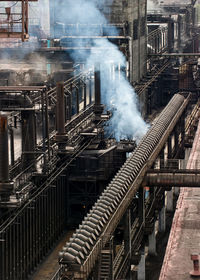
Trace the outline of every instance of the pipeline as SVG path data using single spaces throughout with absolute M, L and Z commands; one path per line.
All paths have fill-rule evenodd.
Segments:
M 59 263 L 64 266 L 69 270 L 79 271 L 82 276 L 82 279 L 86 279 L 91 271 L 101 250 L 109 239 L 131 202 L 134 196 L 141 184 L 145 174 L 154 162 L 163 146 L 189 102 L 189 96 L 185 99 L 181 94 L 175 94 L 153 125 L 142 139 L 132 155 L 121 168 L 107 187 L 103 192 L 82 223 L 70 239 L 70 240 L 59 254 Z

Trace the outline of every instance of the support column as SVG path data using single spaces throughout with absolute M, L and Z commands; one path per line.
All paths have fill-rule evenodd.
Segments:
M 71 99 L 71 95 L 69 94 L 67 94 L 66 99 L 66 120 L 71 120 L 72 108 Z
M 136 279 L 141 280 L 145 280 L 145 249 L 143 248 L 141 253 L 141 257 L 138 267 L 138 278 Z
M 1 201 L 7 201 L 13 188 L 13 184 L 9 179 L 9 160 L 8 141 L 8 123 L 7 116 L 5 115 L 0 115 L 0 189 Z
M 164 167 L 164 148 L 163 148 L 160 153 L 160 169 L 163 169 Z
M 65 149 L 67 140 L 68 138 L 65 132 L 65 106 L 64 87 L 64 83 L 62 82 L 58 82 L 56 87 L 57 97 L 56 117 L 56 125 L 57 133 L 55 138 L 58 143 L 58 147 L 60 151 L 61 150 Z M 67 106 L 69 106 L 67 117 L 69 120 L 71 117 L 71 115 L 69 111 L 71 106 L 71 99 L 69 95 L 67 99 L 68 101 Z
M 128 254 L 130 250 L 130 239 L 131 223 L 131 214 L 130 209 L 128 209 L 125 214 L 124 217 L 124 246 L 125 254 Z
M 148 237 L 149 241 L 148 254 L 151 255 L 155 256 L 156 254 L 156 237 L 155 228 L 155 224 L 154 222 L 153 231 Z
M 56 116 L 57 134 L 59 135 L 63 135 L 65 132 L 65 121 L 64 102 L 64 83 L 62 82 L 58 82 L 60 83 L 57 83 L 56 91 L 57 95 L 57 101 Z
M 130 271 L 129 277 L 131 277 L 131 261 L 132 257 L 131 242 L 131 209 L 129 208 L 126 212 L 124 216 L 124 253 L 125 255 L 129 255 L 129 273 Z
M 166 213 L 165 198 L 165 193 L 162 195 L 164 196 L 163 199 L 163 206 L 159 214 L 159 232 L 165 232 L 166 228 Z
M 174 136 L 174 145 L 175 153 L 176 153 L 178 146 L 178 130 L 179 130 L 177 126 L 175 127 Z
M 10 135 L 10 151 L 11 165 L 12 167 L 14 164 L 14 136 L 13 129 L 11 128 L 9 129 Z
M 172 158 L 172 138 L 170 135 L 167 141 L 168 153 L 168 159 Z
M 142 222 L 144 227 L 145 225 L 144 226 L 145 219 L 145 213 L 144 206 L 145 208 L 144 203 L 144 189 L 145 188 L 141 187 L 139 189 L 139 202 L 138 206 L 139 220 L 139 224 L 142 224 Z
M 34 162 L 35 158 L 35 153 L 34 155 L 36 145 L 35 141 L 36 137 L 35 124 L 35 110 L 25 110 L 21 112 L 22 122 L 22 163 L 24 168 L 27 168 L 27 166 Z
M 167 192 L 167 204 L 166 208 L 168 212 L 172 212 L 173 210 L 173 187 L 172 190 L 168 191 Z
M 103 106 L 101 104 L 101 78 L 100 69 L 100 65 L 99 65 L 95 67 L 95 71 L 94 75 L 95 79 L 95 100 L 94 111 L 97 118 L 97 120 L 102 113 L 103 111 Z

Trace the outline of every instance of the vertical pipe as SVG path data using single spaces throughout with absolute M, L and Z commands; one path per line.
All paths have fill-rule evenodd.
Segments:
M 89 82 L 89 104 L 93 103 L 92 102 L 92 80 L 93 82 L 92 77 L 90 77 Z
M 46 136 L 47 138 L 46 131 L 46 123 L 45 110 L 45 106 L 44 93 L 42 90 L 41 95 L 41 101 L 42 109 L 41 107 L 42 123 L 42 135 L 43 151 L 43 158 L 44 162 L 43 167 L 43 172 L 47 171 L 46 170 L 46 165 L 47 167 L 46 160 Z
M 25 28 L 24 23 L 25 9 L 24 0 L 22 0 L 21 5 L 22 19 L 22 40 L 24 43 L 24 26 Z
M 80 84 L 78 89 L 77 87 L 76 90 L 76 114 L 80 113 L 79 112 L 79 92 Z
M 9 180 L 9 166 L 8 149 L 8 129 L 7 120 L 7 116 L 4 115 L 0 115 L 0 182 L 8 182 Z
M 13 167 L 14 163 L 14 135 L 13 130 L 11 127 L 9 131 L 10 131 L 10 146 L 11 160 L 11 164 Z
M 56 17 L 55 12 L 56 12 L 55 5 L 55 0 L 50 0 L 49 3 L 50 19 L 50 37 L 53 38 L 55 37 L 55 15 Z
M 56 118 L 57 130 L 57 134 L 61 135 L 65 133 L 65 120 L 64 103 L 64 83 L 62 82 L 58 82 L 57 85 L 56 89 L 57 95 L 57 103 Z
M 36 140 L 35 119 L 35 110 L 25 110 L 21 112 L 22 122 L 22 153 L 23 157 L 22 159 L 23 167 L 27 167 L 27 163 L 29 165 L 34 162 L 35 157 L 34 153 L 36 144 L 35 138 Z
M 50 161 L 50 144 L 49 129 L 49 121 L 48 106 L 48 101 L 47 90 L 45 90 L 45 106 L 46 104 L 45 109 L 45 114 L 46 130 L 47 143 L 48 149 L 48 158 Z
M 100 66 L 98 65 L 95 70 L 95 105 L 98 106 L 101 104 L 101 85 L 100 80 L 101 82 L 100 71 Z
M 155 222 L 153 225 L 153 229 L 152 233 L 148 236 L 149 243 L 148 250 L 148 254 L 151 255 L 156 256 L 156 237 Z
M 172 138 L 173 137 L 169 136 L 167 141 L 168 149 L 168 159 L 172 158 Z
M 144 196 L 144 188 L 142 187 L 139 188 L 139 192 L 138 207 L 139 219 L 139 223 L 140 225 L 144 223 L 145 219 L 145 218 L 144 214 L 145 216 Z
M 25 30 L 27 35 L 28 33 L 28 19 L 29 21 L 28 16 L 28 0 L 25 0 Z
M 71 101 L 71 95 L 69 94 L 67 94 L 66 99 L 66 120 L 71 120 L 72 109 L 71 104 L 72 106 Z
M 163 205 L 161 211 L 160 209 L 159 218 L 159 232 L 165 232 L 166 228 L 166 208 L 165 204 L 166 206 L 165 199 L 165 192 L 164 192 L 162 200 Z
M 84 93 L 84 111 L 86 108 L 87 100 L 86 87 L 86 83 L 84 83 L 84 89 L 83 87 Z
M 144 246 L 141 250 L 141 258 L 138 266 L 138 270 L 137 277 L 138 275 L 137 279 L 140 280 L 145 280 L 146 273 L 145 269 L 146 271 L 145 266 L 145 248 Z

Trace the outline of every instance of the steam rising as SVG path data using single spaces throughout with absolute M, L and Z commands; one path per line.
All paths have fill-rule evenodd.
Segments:
M 159 2 L 158 0 L 147 0 L 147 11 L 150 12 L 154 11 L 155 12 L 163 12 L 163 9 L 160 7 Z
M 147 10 L 155 10 L 159 7 L 156 5 L 156 1 L 154 0 L 155 1 L 151 0 L 147 0 Z
M 107 109 L 112 110 L 113 116 L 110 121 L 110 133 L 114 131 L 114 135 L 118 140 L 122 138 L 138 138 L 145 134 L 147 129 L 147 126 L 143 120 L 137 106 L 137 98 L 134 90 L 126 79 L 124 71 L 123 71 L 126 67 L 126 58 L 119 50 L 117 46 L 113 44 L 105 38 L 95 39 L 87 39 L 87 44 L 85 37 L 82 42 L 79 40 L 79 45 L 85 46 L 86 44 L 92 47 L 90 52 L 76 51 L 71 52 L 70 54 L 75 60 L 80 59 L 86 61 L 86 67 L 89 68 L 93 67 L 98 64 L 100 67 L 101 73 L 102 103 L 106 104 Z M 54 0 L 55 5 L 50 12 L 53 16 L 55 26 L 51 26 L 51 30 L 57 25 L 61 26 L 63 30 L 62 34 L 68 34 L 67 24 L 85 24 L 81 36 L 91 35 L 102 36 L 100 29 L 96 28 L 93 35 L 91 25 L 100 25 L 108 23 L 105 17 L 99 10 L 105 5 L 111 4 L 112 0 L 60 0 L 58 5 L 56 4 L 56 0 Z M 39 5 L 41 13 L 41 18 L 43 18 L 48 8 L 48 0 L 39 0 Z M 41 65 L 47 65 L 40 56 L 34 57 L 34 61 L 28 62 L 31 64 L 37 62 L 40 71 L 41 69 Z M 23 43 L 23 54 L 25 56 L 26 52 L 30 52 L 30 45 L 34 49 L 35 47 L 32 42 Z M 49 34 L 49 20 L 43 22 L 43 26 L 47 25 L 46 34 Z M 30 12 L 34 14 L 35 5 L 30 4 Z M 117 30 L 112 29 L 111 34 L 107 31 L 109 35 L 117 34 Z M 29 65 L 21 65 L 22 69 L 30 67 Z M 36 65 L 33 69 L 37 70 Z M 54 32 L 50 35 L 54 36 Z M 27 44 L 28 48 L 24 48 Z M 19 72 L 21 70 L 18 65 Z M 9 60 L 7 62 L 9 65 Z
M 105 38 L 99 39 L 90 39 L 89 45 L 93 46 L 90 53 L 73 51 L 71 54 L 75 60 L 80 57 L 85 60 L 88 68 L 92 66 L 100 64 L 101 76 L 101 83 L 103 104 L 106 104 L 107 108 L 112 110 L 113 114 L 110 123 L 115 136 L 117 139 L 130 137 L 131 138 L 139 138 L 145 134 L 147 130 L 147 126 L 143 120 L 140 113 L 137 108 L 137 98 L 134 90 L 126 79 L 125 74 L 122 70 L 126 68 L 126 60 L 124 55 L 119 50 L 117 46 L 113 44 Z M 67 24 L 78 23 L 85 24 L 84 35 L 91 31 L 86 29 L 93 24 L 105 24 L 108 22 L 102 13 L 97 9 L 104 4 L 103 0 L 99 1 L 81 0 L 73 1 L 75 0 L 67 0 L 61 9 L 60 5 L 57 13 L 64 23 Z M 97 30 L 95 30 L 95 35 L 101 35 Z M 98 8 L 96 7 L 98 2 Z

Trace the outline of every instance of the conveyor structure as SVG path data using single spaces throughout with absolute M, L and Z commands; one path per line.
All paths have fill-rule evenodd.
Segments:
M 127 160 L 101 195 L 95 204 L 85 218 L 70 240 L 59 254 L 59 261 L 62 267 L 71 278 L 69 279 L 87 279 L 94 266 L 100 252 L 104 248 L 105 244 L 109 241 L 115 229 L 142 183 L 146 172 L 152 165 L 158 156 L 165 143 L 185 109 L 188 103 L 190 97 L 189 93 L 186 98 L 180 94 L 175 94 L 169 103 L 140 142 L 138 146 L 133 153 Z

